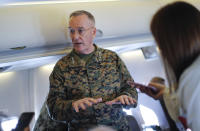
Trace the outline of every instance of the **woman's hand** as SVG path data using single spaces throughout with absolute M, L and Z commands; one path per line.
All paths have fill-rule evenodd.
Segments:
M 147 95 L 152 97 L 152 98 L 156 99 L 156 100 L 161 98 L 163 95 L 165 89 L 165 85 L 164 84 L 160 84 L 155 82 L 150 82 L 148 85 L 148 86 L 141 84 L 130 81 L 128 81 L 128 84 L 133 88 L 137 88 L 143 93 L 147 94 Z
M 158 99 L 160 99 L 163 95 L 165 89 L 165 85 L 153 82 L 151 82 L 147 85 L 150 87 L 152 87 L 150 88 L 140 88 L 141 92 L 142 92 L 148 95 L 157 100 Z M 154 89 L 155 90 L 157 91 L 155 92 L 154 93 L 151 88 L 153 87 Z

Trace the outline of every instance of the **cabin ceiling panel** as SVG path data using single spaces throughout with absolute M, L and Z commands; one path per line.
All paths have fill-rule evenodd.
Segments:
M 161 6 L 176 0 L 127 0 L 104 2 L 88 2 L 70 3 L 40 4 L 10 5 L 4 6 L 6 3 L 11 4 L 17 2 L 30 2 L 37 1 L 43 2 L 43 0 L 4 0 L 0 2 L 0 30 L 1 28 L 0 37 L 0 52 L 4 51 L 9 50 L 14 47 L 26 46 L 27 48 L 47 46 L 65 44 L 68 46 L 70 42 L 67 31 L 67 26 L 68 18 L 69 14 L 75 10 L 81 10 L 81 9 L 89 11 L 95 16 L 96 20 L 96 25 L 97 29 L 100 29 L 103 33 L 101 40 L 108 38 L 116 38 L 124 36 L 136 36 L 146 34 L 150 34 L 149 25 L 151 19 L 153 15 Z M 200 0 L 190 0 L 190 2 L 194 4 L 199 8 L 200 6 Z M 49 0 L 45 0 L 48 2 Z M 56 0 L 61 1 L 63 0 Z
M 20 2 L 21 0 L 2 0 L 0 3 L 0 55 L 0 64 L 10 62 L 27 59 L 35 58 L 43 56 L 50 56 L 55 55 L 62 54 L 60 47 L 71 46 L 70 41 L 67 30 L 68 17 L 70 13 L 76 10 L 86 10 L 90 12 L 95 16 L 96 20 L 96 27 L 103 32 L 103 36 L 95 39 L 96 43 L 103 47 L 109 47 L 122 45 L 135 44 L 142 43 L 148 41 L 153 41 L 151 35 L 149 28 L 150 21 L 154 13 L 162 6 L 166 4 L 176 0 L 127 0 L 100 2 L 59 3 L 49 4 L 45 3 L 39 4 L 30 4 L 6 5 L 7 3 L 11 4 L 14 2 Z M 22 46 L 26 46 L 28 48 L 26 50 L 18 51 L 13 51 L 9 48 L 18 47 Z M 200 9 L 200 0 L 191 0 L 189 1 Z M 39 1 L 43 2 L 43 0 L 22 0 L 24 2 L 28 2 Z M 50 49 L 49 47 L 54 47 L 55 50 Z M 145 45 L 139 44 L 142 48 Z M 24 54 L 29 57 L 23 57 Z M 136 48 L 136 46 L 131 47 Z M 139 48 L 138 44 L 137 48 Z M 27 51 L 29 54 L 27 55 Z
M 103 31 L 103 38 L 116 37 L 130 35 L 146 34 L 150 32 L 148 26 L 152 15 L 159 6 L 159 4 L 155 2 L 150 2 L 146 1 L 142 2 L 136 1 L 124 1 L 126 2 L 118 1 L 113 2 L 104 2 L 78 3 L 55 4 L 37 5 L 28 5 L 8 6 L 4 6 L 0 8 L 0 19 L 1 17 L 0 26 L 1 30 L 0 35 L 0 51 L 10 50 L 9 48 L 21 46 L 32 47 L 48 46 L 50 45 L 65 44 L 71 42 L 67 34 L 67 23 L 69 14 L 73 11 L 82 9 L 90 11 L 94 15 L 96 19 L 96 27 Z
M 86 10 L 90 12 L 95 16 L 97 29 L 99 29 L 103 32 L 103 36 L 95 39 L 95 42 L 101 47 L 115 49 L 118 51 L 123 51 L 132 50 L 152 45 L 154 44 L 149 28 L 150 21 L 154 13 L 162 6 L 168 3 L 177 0 L 124 0 L 105 2 L 97 2 L 61 3 L 56 3 L 56 2 L 65 0 L 46 0 L 47 2 L 51 2 L 51 4 L 44 3 L 44 0 L 0 0 L 0 5 L 0 69 L 6 69 L 7 71 L 32 68 L 51 62 L 58 59 L 63 55 L 70 51 L 71 42 L 68 35 L 67 28 L 68 17 L 70 13 L 76 10 Z M 184 0 L 191 3 L 200 9 L 200 0 Z M 23 50 L 12 50 L 9 48 L 20 47 L 25 45 L 27 48 Z M 17 2 L 37 2 L 40 1 L 43 3 L 37 4 L 29 3 L 23 4 Z M 35 64 L 28 64 L 33 63 Z

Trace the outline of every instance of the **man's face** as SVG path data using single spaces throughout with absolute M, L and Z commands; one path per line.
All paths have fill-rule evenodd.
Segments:
M 96 28 L 94 27 L 94 23 L 92 23 L 91 19 L 90 21 L 86 15 L 81 15 L 77 16 L 74 16 L 70 18 L 69 25 L 69 31 L 71 39 L 73 44 L 73 48 L 74 48 L 76 52 L 83 54 L 88 54 L 94 51 L 93 39 L 95 38 L 96 34 Z

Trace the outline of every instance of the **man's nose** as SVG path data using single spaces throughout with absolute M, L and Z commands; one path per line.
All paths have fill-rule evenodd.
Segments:
M 71 36 L 72 40 L 76 40 L 79 39 L 80 35 L 77 30 L 76 32 L 75 30 L 75 32 L 71 34 Z

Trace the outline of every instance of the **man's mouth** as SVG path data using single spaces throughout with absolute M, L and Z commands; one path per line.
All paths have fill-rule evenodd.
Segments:
M 75 42 L 72 44 L 79 45 L 83 43 L 80 42 Z

